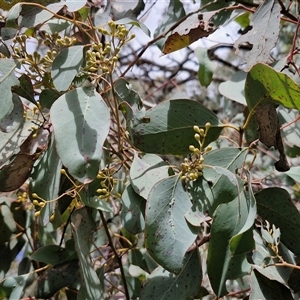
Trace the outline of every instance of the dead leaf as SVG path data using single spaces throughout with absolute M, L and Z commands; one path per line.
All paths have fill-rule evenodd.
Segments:
M 214 14 L 219 11 L 213 11 L 215 12 L 201 13 L 197 15 L 195 14 L 188 18 L 177 27 L 173 31 L 166 40 L 162 51 L 165 55 L 188 46 L 194 42 L 201 38 L 206 37 L 213 33 L 216 29 L 214 28 L 214 24 L 210 21 Z
M 15 190 L 18 188 L 26 181 L 30 174 L 34 163 L 38 156 L 38 154 L 30 155 L 32 154 L 23 154 L 19 153 L 10 164 L 6 165 L 0 169 L 0 192 L 7 192 Z
M 239 51 L 239 45 L 245 43 L 249 43 L 253 46 L 251 50 L 245 55 L 246 65 L 246 71 L 249 71 L 252 67 L 254 65 L 259 62 L 266 63 L 270 61 L 270 51 L 275 47 L 278 38 L 280 25 L 280 21 L 281 7 L 277 0 L 269 0 L 271 1 L 266 1 L 261 5 L 260 5 L 252 16 L 251 24 L 253 28 L 245 34 L 239 37 L 236 41 L 234 45 L 237 55 Z
M 0 169 L 0 192 L 6 192 L 13 191 L 17 189 L 27 180 L 30 175 L 35 161 L 46 148 L 47 142 L 47 138 L 39 138 L 40 136 L 44 137 L 46 130 L 41 129 L 38 135 L 38 137 L 34 137 L 34 133 L 31 133 L 29 136 L 20 147 L 20 152 L 17 154 L 15 156 L 11 162 Z M 38 150 L 40 152 L 35 152 Z
M 258 106 L 255 111 L 255 117 L 258 124 L 259 138 L 260 141 L 269 148 L 273 146 L 276 149 L 278 149 L 280 155 L 280 159 L 275 163 L 275 167 L 277 171 L 284 172 L 288 171 L 290 168 L 285 155 L 284 148 L 281 135 L 279 121 L 276 109 L 276 104 L 270 101 Z
M 278 118 L 276 110 L 276 106 L 274 102 L 268 102 L 266 103 L 258 106 L 255 111 L 255 117 L 258 124 L 259 138 L 259 139 L 263 144 L 269 148 L 273 146 L 277 149 L 276 140 L 276 136 L 278 125 Z

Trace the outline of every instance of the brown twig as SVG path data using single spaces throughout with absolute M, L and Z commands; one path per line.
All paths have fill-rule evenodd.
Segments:
M 102 222 L 104 228 L 108 239 L 109 244 L 118 262 L 120 268 L 121 276 L 123 281 L 125 297 L 126 297 L 126 300 L 130 300 L 129 292 L 128 290 L 126 278 L 123 266 L 122 260 L 115 248 L 113 244 L 113 241 L 110 234 L 103 212 L 100 209 L 99 211 Z

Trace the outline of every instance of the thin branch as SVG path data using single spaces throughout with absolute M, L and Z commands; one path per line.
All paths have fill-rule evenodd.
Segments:
M 103 212 L 101 210 L 97 210 L 99 211 L 103 226 L 105 230 L 109 243 L 110 246 L 114 254 L 117 259 L 120 269 L 122 279 L 124 287 L 125 297 L 126 295 L 126 300 L 130 300 L 130 298 L 127 283 L 125 274 L 121 257 L 119 255 L 114 246 L 113 241 L 110 234 Z

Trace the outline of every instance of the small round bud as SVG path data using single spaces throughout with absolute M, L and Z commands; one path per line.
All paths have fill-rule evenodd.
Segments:
M 194 131 L 199 133 L 200 129 L 199 126 L 195 125 L 194 127 L 193 125 L 193 129 Z
M 200 142 L 200 136 L 197 132 L 194 136 L 195 139 L 199 142 Z

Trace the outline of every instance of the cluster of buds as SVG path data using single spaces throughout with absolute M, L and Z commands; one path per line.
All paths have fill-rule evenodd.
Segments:
M 19 203 L 26 203 L 28 199 L 28 193 L 24 191 L 19 191 L 17 194 L 17 200 L 15 200 Z
M 112 73 L 114 69 L 119 58 L 119 53 L 123 45 L 135 37 L 134 33 L 128 38 L 129 31 L 126 26 L 117 24 L 112 20 L 108 22 L 109 31 L 103 27 L 97 29 L 100 33 L 111 37 L 111 41 L 107 42 L 104 44 L 100 43 L 96 43 L 92 45 L 90 50 L 86 51 L 86 65 L 84 69 L 85 72 L 107 74 Z
M 100 182 L 100 184 L 101 188 L 97 189 L 97 193 L 101 194 L 97 197 L 100 199 L 104 199 L 108 200 L 110 195 L 111 195 L 114 190 L 114 187 L 117 185 L 118 181 L 117 179 L 113 178 L 114 169 L 111 169 L 105 168 L 97 174 L 97 179 L 102 179 Z M 119 193 L 115 192 L 116 197 L 120 198 L 121 196 Z
M 94 44 L 90 50 L 86 51 L 86 65 L 83 71 L 87 71 L 93 73 L 100 71 L 102 72 L 102 74 L 108 73 L 112 72 L 115 66 L 115 64 L 118 60 L 118 55 L 116 54 L 112 56 L 111 55 L 111 47 L 110 43 L 106 42 L 104 46 L 100 43 Z
M 185 158 L 183 163 L 181 164 L 182 172 L 182 176 L 181 178 L 184 182 L 185 180 L 192 181 L 196 181 L 202 174 L 204 158 L 203 155 L 208 152 L 212 150 L 212 146 L 208 146 L 205 148 L 203 147 L 207 133 L 211 125 L 210 123 L 206 123 L 205 126 L 205 130 L 195 125 L 193 128 L 196 133 L 195 133 L 194 137 L 197 142 L 198 142 L 199 146 L 200 147 L 194 147 L 196 146 L 190 144 L 189 149 L 192 153 L 190 157 L 191 158 Z
M 41 210 L 45 205 L 46 204 L 45 201 L 43 201 L 35 192 L 34 194 L 33 192 L 32 197 L 35 198 L 32 202 L 35 207 L 39 209 L 35 211 L 35 217 L 38 217 L 40 215 L 41 211 Z M 38 201 L 39 200 L 41 201 Z
M 42 68 L 45 69 L 50 68 L 59 51 L 64 48 L 67 48 L 74 45 L 77 41 L 76 38 L 67 36 L 63 37 L 59 36 L 57 32 L 51 35 L 47 33 L 45 33 L 45 39 L 44 44 L 50 48 L 47 51 L 45 56 L 41 59 Z

